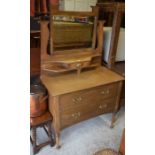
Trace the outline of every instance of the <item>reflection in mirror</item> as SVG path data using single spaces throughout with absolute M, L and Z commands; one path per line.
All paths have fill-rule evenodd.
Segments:
M 93 30 L 94 24 L 94 17 L 79 17 L 59 15 L 54 15 L 53 18 L 53 27 L 52 25 L 53 31 L 53 43 L 54 51 L 56 51 L 62 49 L 82 48 L 87 48 L 92 47 Z

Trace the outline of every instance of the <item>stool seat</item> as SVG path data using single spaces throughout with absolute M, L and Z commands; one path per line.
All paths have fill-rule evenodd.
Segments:
M 95 155 L 120 155 L 122 154 L 118 153 L 115 151 L 111 149 L 105 149 L 100 151 L 99 151 L 94 154 Z
M 42 115 L 38 117 L 36 117 L 30 118 L 30 122 L 31 128 L 33 126 L 37 126 L 45 123 L 46 122 L 54 120 L 53 119 L 50 113 L 48 111 Z
M 51 124 L 53 119 L 50 113 L 48 112 L 44 113 L 43 115 L 36 117 L 30 118 L 30 125 L 32 132 L 31 136 L 30 137 L 31 142 L 33 146 L 33 151 L 34 155 L 36 152 L 37 154 L 39 150 L 43 147 L 50 144 L 52 147 L 54 144 L 54 142 L 52 134 Z M 41 144 L 37 145 L 36 140 L 37 135 L 36 132 L 37 127 L 43 127 L 43 128 L 47 135 L 49 140 Z

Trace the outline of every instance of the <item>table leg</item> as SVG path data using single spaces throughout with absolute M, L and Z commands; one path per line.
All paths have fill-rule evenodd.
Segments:
M 115 117 L 116 113 L 114 112 L 112 115 L 111 123 L 110 128 L 113 128 L 114 127 Z
M 117 94 L 115 106 L 114 111 L 112 115 L 111 126 L 109 127 L 113 128 L 114 127 L 115 117 L 116 113 L 117 113 L 120 101 L 121 93 L 122 88 L 123 84 L 123 83 L 121 80 L 118 84 Z
M 59 149 L 61 147 L 60 142 L 60 133 L 58 131 L 55 136 L 56 136 L 56 148 Z

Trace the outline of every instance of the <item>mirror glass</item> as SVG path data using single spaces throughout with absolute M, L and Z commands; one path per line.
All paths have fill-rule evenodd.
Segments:
M 88 48 L 92 46 L 93 31 L 94 23 L 94 17 L 81 17 L 58 15 L 54 15 L 53 18 L 53 27 L 52 25 L 53 33 L 53 43 L 54 51 L 66 49 L 81 48 Z

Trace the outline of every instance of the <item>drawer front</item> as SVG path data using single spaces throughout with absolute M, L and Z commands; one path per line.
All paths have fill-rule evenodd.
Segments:
M 99 115 L 105 113 L 112 112 L 114 108 L 114 104 L 115 104 L 113 97 L 112 99 L 105 100 L 101 100 L 97 102 L 94 104 L 87 105 L 83 105 L 83 106 L 72 109 L 67 109 L 69 110 L 62 111 L 61 116 L 61 127 L 63 128 L 68 126 L 88 119 Z
M 87 106 L 88 108 L 90 105 L 94 105 L 101 101 L 110 99 L 115 98 L 116 94 L 117 87 L 117 83 L 113 83 L 115 84 L 112 84 L 104 86 L 100 86 L 95 88 L 79 91 L 73 93 L 67 94 L 60 96 L 60 103 L 61 111 L 65 111 L 69 109 L 73 110 L 79 107 Z

